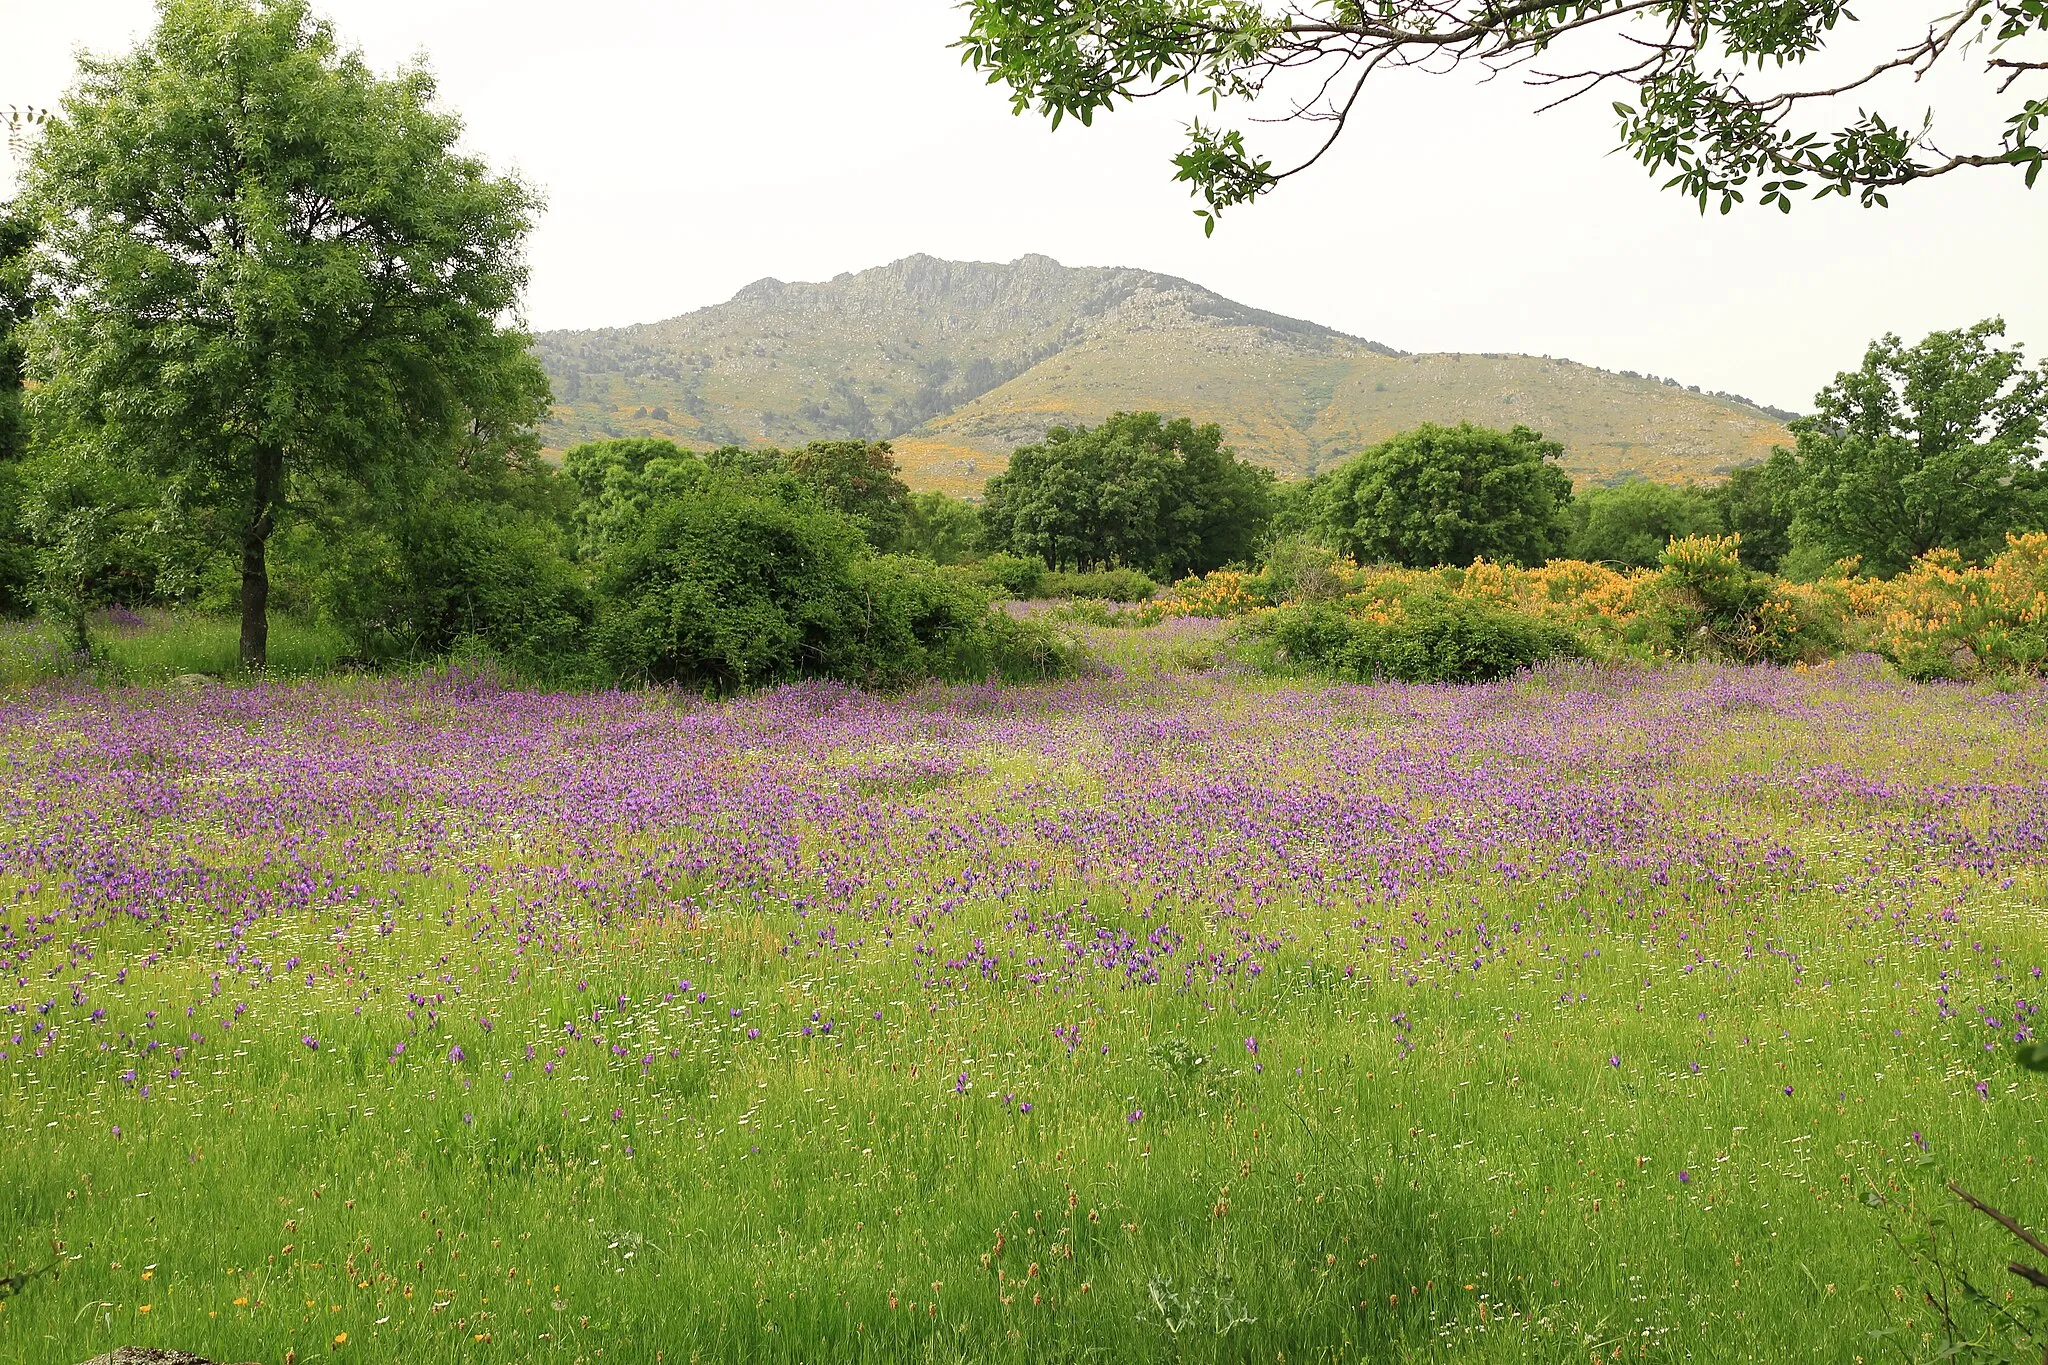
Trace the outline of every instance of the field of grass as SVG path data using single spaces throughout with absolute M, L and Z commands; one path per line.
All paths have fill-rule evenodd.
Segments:
M 1117 667 L 1058 687 L 926 689 L 891 699 L 808 685 L 715 704 L 662 693 L 546 695 L 463 674 L 205 689 L 33 689 L 0 696 L 0 1269 L 43 1273 L 0 1301 L 0 1362 L 70 1363 L 123 1343 L 174 1345 L 223 1360 L 895 1361 L 1872 1360 L 1930 1356 L 1945 1343 L 1911 1255 L 1952 1178 L 2037 1227 L 2048 1218 L 2046 1081 L 2013 1065 L 2010 1040 L 2033 1029 L 2048 958 L 2048 693 L 1904 685 L 1864 661 L 1816 670 L 1566 667 L 1472 688 L 1310 686 L 1182 667 L 1203 628 L 1114 633 Z M 1988 1222 L 1951 1219 L 1947 1257 L 2004 1305 L 2007 1246 Z
M 45 621 L 0 622 L 0 688 L 14 688 L 84 676 L 111 683 L 160 684 L 190 674 L 223 679 L 239 673 L 239 620 L 232 616 L 153 610 L 97 614 L 91 624 L 99 657 L 85 664 L 73 656 L 61 631 Z M 277 677 L 294 678 L 332 673 L 349 652 L 347 641 L 338 630 L 275 613 L 270 626 L 270 672 Z

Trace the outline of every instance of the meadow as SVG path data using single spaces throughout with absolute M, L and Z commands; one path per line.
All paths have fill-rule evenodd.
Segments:
M 1929 1356 L 1949 1341 L 1922 1288 L 1967 1275 L 1991 1300 L 1957 1308 L 1969 1332 L 2008 1306 L 2007 1239 L 1942 1192 L 1950 1178 L 2037 1227 L 2048 1218 L 2046 1079 L 2012 1064 L 2048 986 L 2048 691 L 1904 682 L 1867 656 L 1815 668 L 1565 663 L 1476 687 L 1327 685 L 1211 667 L 1212 624 L 1172 621 L 1097 640 L 1113 666 L 1036 688 L 931 686 L 889 698 L 813 683 L 714 702 L 667 691 L 543 694 L 476 670 L 198 688 L 35 686 L 0 699 L 0 1269 L 28 1277 L 0 1301 L 0 1362 L 70 1363 L 123 1343 L 177 1346 L 226 1361 L 1873 1360 Z

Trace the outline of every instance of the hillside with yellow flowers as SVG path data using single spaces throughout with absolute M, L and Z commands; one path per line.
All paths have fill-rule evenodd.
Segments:
M 558 400 L 543 435 L 550 450 L 613 436 L 664 436 L 690 447 L 792 445 L 819 438 L 889 438 L 912 486 L 972 494 L 1005 466 L 1009 452 L 1057 425 L 1093 424 L 1118 411 L 1150 410 L 1220 424 L 1239 453 L 1288 477 L 1310 474 L 1421 421 L 1532 427 L 1565 445 L 1564 467 L 1581 486 L 1635 477 L 1674 482 L 1710 480 L 1789 441 L 1782 412 L 1663 380 L 1523 354 L 1413 354 L 1235 303 L 1186 281 L 1137 269 L 1068 268 L 1039 255 L 1001 264 L 947 262 L 919 256 L 821 284 L 754 283 L 727 303 L 661 322 L 626 328 L 540 334 L 535 343 Z

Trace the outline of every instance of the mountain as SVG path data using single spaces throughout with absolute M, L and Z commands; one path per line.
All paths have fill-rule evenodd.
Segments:
M 558 399 L 543 434 L 550 450 L 605 436 L 664 435 L 688 446 L 789 445 L 822 438 L 890 438 L 911 486 L 974 494 L 1017 445 L 1040 439 L 1051 425 L 1095 424 L 1116 411 L 1149 410 L 1220 423 L 1240 454 L 1287 475 L 1308 475 L 1420 421 L 1529 425 L 1566 445 L 1564 466 L 1580 486 L 1638 476 L 1667 481 L 1709 479 L 1789 441 L 1784 412 L 1665 380 L 1525 355 L 1411 354 L 1314 324 L 1252 309 L 1182 279 L 1130 268 L 1070 268 L 1035 254 L 1006 264 L 943 261 L 921 255 L 816 285 L 761 279 L 723 304 L 637 327 L 540 333 L 535 346 Z

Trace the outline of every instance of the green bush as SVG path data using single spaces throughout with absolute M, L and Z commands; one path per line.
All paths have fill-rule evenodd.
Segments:
M 1048 572 L 1045 562 L 1036 556 L 1023 556 L 997 552 L 985 557 L 972 566 L 972 571 L 977 580 L 1002 591 L 1007 596 L 1020 599 L 1030 599 L 1039 595 L 1040 586 Z
M 868 687 L 897 687 L 933 676 L 961 681 L 1028 680 L 1072 671 L 1072 651 L 1043 625 L 1016 621 L 990 610 L 990 590 L 971 574 L 914 558 L 872 555 L 855 520 L 805 499 L 786 500 L 738 477 L 713 479 L 690 496 L 657 503 L 606 559 L 595 587 L 600 607 L 594 650 L 606 669 L 618 680 L 668 682 L 723 692 L 806 677 L 828 677 Z
M 894 547 L 896 552 L 921 557 L 942 565 L 960 564 L 970 558 L 979 542 L 979 512 L 974 504 L 940 491 L 928 491 L 910 495 L 906 505 L 904 524 Z
M 572 680 L 589 672 L 583 640 L 594 608 L 579 571 L 566 557 L 557 528 L 509 506 L 429 499 L 382 527 L 321 535 L 309 527 L 278 541 L 284 602 L 304 601 L 349 639 L 355 658 L 380 663 L 442 656 L 464 641 L 480 643 L 519 674 L 558 681 Z
M 1395 610 L 1360 610 L 1376 604 L 1341 601 L 1288 606 L 1254 619 L 1249 629 L 1272 645 L 1281 664 L 1359 681 L 1476 682 L 1503 677 L 1548 659 L 1582 656 L 1585 651 L 1575 635 L 1566 628 L 1484 601 L 1448 595 L 1416 594 L 1401 600 Z
M 1774 579 L 1744 566 L 1739 559 L 1739 537 L 1694 536 L 1673 540 L 1664 553 L 1656 585 L 1656 608 L 1649 614 L 1661 648 L 1671 653 L 1752 662 L 1790 663 L 1834 653 L 1844 645 L 1840 619 L 1813 593 L 1796 594 Z
M 1159 588 L 1152 578 L 1137 569 L 1119 567 L 1110 569 L 1090 571 L 1054 571 L 1046 573 L 1038 582 L 1036 595 L 1045 598 L 1085 598 L 1124 603 L 1149 601 Z
M 848 655 L 858 660 L 850 678 L 871 685 L 901 685 L 929 676 L 956 682 L 1029 682 L 1071 673 L 1078 663 L 1074 650 L 1042 622 L 1020 620 L 992 610 L 989 592 L 968 575 L 913 557 L 882 556 L 855 561 L 852 571 L 862 606 L 855 641 Z

